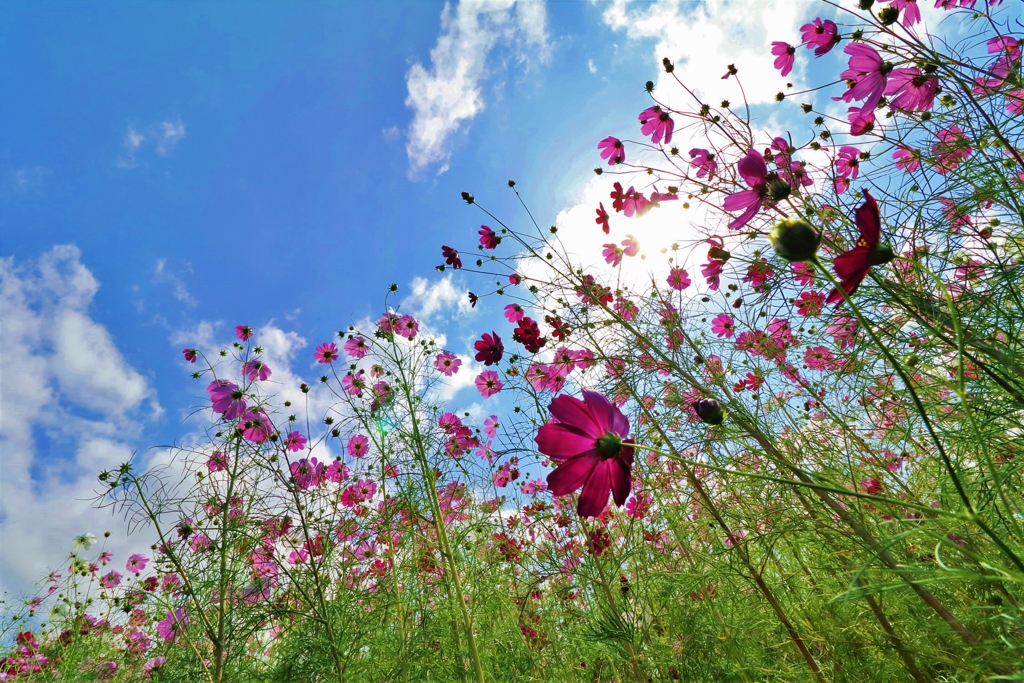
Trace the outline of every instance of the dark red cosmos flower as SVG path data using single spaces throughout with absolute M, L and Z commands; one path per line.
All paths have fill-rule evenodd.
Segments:
M 603 206 L 603 202 L 599 204 L 599 209 L 597 209 L 597 217 L 594 222 L 601 226 L 604 234 L 610 234 L 609 215 Z
M 470 291 L 468 294 L 468 298 L 471 304 L 471 308 L 475 308 L 479 298 L 476 294 Z
M 486 249 L 494 249 L 501 243 L 502 238 L 495 233 L 491 228 L 483 224 L 478 232 L 480 236 L 480 244 Z
M 487 366 L 493 365 L 499 362 L 503 355 L 504 347 L 500 338 L 496 332 L 483 334 L 480 340 L 476 341 L 474 346 L 477 352 L 475 356 L 476 360 L 482 362 Z
M 629 436 L 629 423 L 625 415 L 600 394 L 589 390 L 583 390 L 583 401 L 564 394 L 554 397 L 548 409 L 553 420 L 540 428 L 535 438 L 538 450 L 560 464 L 547 478 L 548 487 L 555 496 L 563 496 L 583 487 L 577 506 L 577 513 L 582 517 L 596 517 L 605 509 L 611 491 L 616 505 L 622 506 L 630 493 L 634 448 L 623 444 L 623 440 Z
M 841 281 L 840 286 L 848 295 L 852 295 L 868 273 L 872 266 L 885 264 L 895 258 L 892 248 L 886 244 L 880 244 L 881 235 L 880 216 L 878 205 L 868 190 L 863 190 L 865 201 L 855 212 L 855 222 L 860 232 L 860 237 L 854 248 L 836 257 L 832 266 Z M 826 300 L 828 304 L 840 303 L 843 298 L 838 288 L 834 288 Z
M 446 263 L 454 269 L 460 269 L 462 266 L 462 262 L 458 251 L 448 246 L 442 246 L 442 254 L 446 260 Z
M 514 340 L 524 345 L 527 350 L 532 353 L 537 353 L 546 343 L 546 339 L 541 337 L 539 326 L 536 321 L 529 317 L 524 317 L 519 323 L 513 333 Z

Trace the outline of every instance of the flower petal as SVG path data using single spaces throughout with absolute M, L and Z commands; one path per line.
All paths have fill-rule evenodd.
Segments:
M 549 412 L 560 423 L 576 428 L 581 432 L 590 435 L 595 439 L 606 434 L 605 425 L 600 424 L 596 421 L 592 412 L 582 400 L 565 394 L 561 394 L 553 399 L 549 406 Z
M 596 444 L 596 438 L 585 434 L 570 425 L 558 423 L 550 423 L 540 427 L 535 438 L 538 449 L 541 453 L 555 459 L 563 460 L 594 449 Z
M 601 430 L 599 437 L 610 431 L 623 438 L 628 437 L 629 429 L 629 421 L 621 411 L 610 403 L 606 397 L 599 393 L 584 388 L 583 393 L 585 403 Z
M 855 222 L 860 231 L 861 238 L 865 240 L 868 247 L 872 249 L 878 245 L 881 236 L 880 229 L 880 215 L 879 208 L 875 200 L 866 188 L 863 192 L 865 198 L 865 202 L 855 210 Z
M 596 465 L 583 485 L 583 490 L 578 502 L 577 511 L 581 517 L 596 517 L 603 511 L 607 504 L 611 485 L 611 476 L 606 462 Z
M 617 506 L 621 506 L 625 504 L 631 489 L 631 476 L 630 467 L 619 457 L 606 461 L 610 472 L 612 495 Z
M 601 465 L 601 461 L 595 450 L 573 457 L 548 474 L 547 479 L 548 489 L 556 496 L 563 496 L 573 492 L 583 486 L 594 468 Z

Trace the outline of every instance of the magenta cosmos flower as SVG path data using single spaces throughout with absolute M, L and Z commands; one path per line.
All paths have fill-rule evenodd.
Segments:
M 599 142 L 597 147 L 602 150 L 600 155 L 602 159 L 607 160 L 609 165 L 619 164 L 625 162 L 625 156 L 623 143 L 617 138 L 609 136 Z
M 497 333 L 492 331 L 492 333 L 484 333 L 481 338 L 475 342 L 474 347 L 477 352 L 475 356 L 476 360 L 481 362 L 486 366 L 494 365 L 500 361 L 503 355 L 504 347 L 502 341 Z
M 503 383 L 501 382 L 497 373 L 492 370 L 487 370 L 480 373 L 475 382 L 476 387 L 483 398 L 488 398 L 500 392 L 503 387 Z
M 802 38 L 808 49 L 813 49 L 817 58 L 829 52 L 840 40 L 837 26 L 833 21 L 817 18 L 811 23 L 801 26 Z
M 737 163 L 737 170 L 751 188 L 731 194 L 725 199 L 723 206 L 725 211 L 734 212 L 743 209 L 743 213 L 728 224 L 728 228 L 735 230 L 742 227 L 753 218 L 761 207 L 768 190 L 768 169 L 763 157 L 760 153 L 752 149 Z
M 860 110 L 865 114 L 874 111 L 886 89 L 889 74 L 893 69 L 893 65 L 887 61 L 872 47 L 863 43 L 851 43 L 844 48 L 844 53 L 850 56 L 847 70 L 841 73 L 840 78 L 854 83 L 843 96 L 836 98 L 846 102 L 865 100 Z
M 188 616 L 180 609 L 175 609 L 174 612 L 168 612 L 165 618 L 157 623 L 157 631 L 159 636 L 165 641 L 170 642 L 174 640 L 177 633 L 183 632 L 189 621 Z
M 495 233 L 491 228 L 483 224 L 478 232 L 480 236 L 480 244 L 486 249 L 494 249 L 501 243 L 502 238 Z
M 369 346 L 365 338 L 361 336 L 356 336 L 346 341 L 344 348 L 347 354 L 354 359 L 361 359 L 369 352 Z
M 243 363 L 242 370 L 242 374 L 247 376 L 250 381 L 264 381 L 270 377 L 272 372 L 268 365 L 259 360 L 254 360 Z
M 671 142 L 674 129 L 674 122 L 670 115 L 659 106 L 655 105 L 643 111 L 638 117 L 641 124 L 641 133 L 644 135 L 650 135 L 653 144 L 663 143 L 667 145 Z
M 548 489 L 556 496 L 563 496 L 582 488 L 577 507 L 580 517 L 596 517 L 605 509 L 610 491 L 617 506 L 625 504 L 631 489 L 631 472 L 634 448 L 622 443 L 629 434 L 629 423 L 624 414 L 599 393 L 583 389 L 583 400 L 563 394 L 554 398 L 549 406 L 551 421 L 539 429 L 535 439 L 539 451 L 561 464 L 547 476 Z
M 788 43 L 780 41 L 774 41 L 772 44 L 771 53 L 775 58 L 773 66 L 780 71 L 780 75 L 784 77 L 790 73 L 794 65 L 796 48 Z
M 435 359 L 434 365 L 437 370 L 446 376 L 452 376 L 457 373 L 462 362 L 455 354 L 449 351 L 442 351 Z
M 253 330 L 250 326 L 244 325 L 236 325 L 236 335 L 238 339 L 244 342 L 249 340 L 253 334 Z
M 339 358 L 338 349 L 337 344 L 330 342 L 328 343 L 324 343 L 318 346 L 315 353 L 315 356 L 318 362 L 322 364 L 328 364 L 332 363 Z
M 126 570 L 137 575 L 145 569 L 150 559 L 140 554 L 132 554 L 129 558 L 126 564 Z
M 222 414 L 224 419 L 231 420 L 241 416 L 246 410 L 246 397 L 236 384 L 225 380 L 215 380 L 208 385 L 207 390 L 213 405 L 214 411 Z
M 182 351 L 185 360 L 192 363 L 196 363 L 198 356 L 198 349 L 191 348 L 187 348 Z

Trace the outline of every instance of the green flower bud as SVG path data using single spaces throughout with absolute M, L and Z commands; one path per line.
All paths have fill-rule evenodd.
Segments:
M 770 243 L 778 256 L 783 259 L 790 262 L 806 262 L 813 258 L 820 244 L 821 236 L 810 224 L 800 218 L 789 218 L 775 223 L 768 237 Z

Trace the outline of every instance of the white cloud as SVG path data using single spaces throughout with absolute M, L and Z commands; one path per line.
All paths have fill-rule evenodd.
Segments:
M 408 105 L 415 113 L 409 128 L 406 149 L 410 162 L 410 174 L 414 175 L 429 166 L 442 162 L 439 174 L 448 169 L 447 161 L 450 156 L 449 139 L 485 108 L 481 85 L 488 76 L 487 57 L 498 44 L 518 47 L 517 62 L 527 62 L 530 54 L 545 61 L 548 51 L 545 7 L 544 2 L 525 0 L 462 0 L 454 9 L 447 3 L 441 16 L 442 31 L 432 51 L 429 69 L 417 62 L 407 71 Z
M 117 165 L 122 168 L 135 168 L 138 164 L 136 157 L 137 153 L 145 141 L 145 135 L 137 131 L 133 126 L 130 125 L 123 138 L 124 153 L 118 160 Z
M 179 117 L 178 119 L 171 121 L 163 121 L 158 124 L 155 136 L 155 150 L 158 155 L 162 156 L 166 156 L 173 152 L 177 145 L 186 136 L 186 127 Z
M 735 64 L 750 104 L 771 102 L 787 81 L 798 84 L 802 63 L 785 79 L 772 67 L 771 42 L 778 40 L 798 43 L 798 27 L 811 19 L 806 12 L 812 0 L 794 0 L 785 3 L 760 0 L 706 0 L 700 4 L 678 0 L 658 0 L 653 3 L 635 3 L 624 0 L 615 0 L 603 13 L 604 22 L 614 30 L 623 31 L 633 40 L 655 39 L 654 62 L 661 74 L 655 93 L 661 101 L 674 95 L 684 95 L 669 75 L 660 70 L 662 58 L 668 57 L 675 63 L 677 76 L 712 104 L 725 97 L 738 102 L 739 94 L 733 79 L 721 80 L 729 63 Z
M 117 161 L 118 167 L 129 169 L 137 167 L 139 163 L 137 156 L 145 145 L 151 142 L 157 155 L 162 156 L 168 156 L 174 151 L 178 144 L 186 135 L 186 126 L 179 117 L 152 124 L 142 132 L 130 124 L 122 140 L 124 151 Z
M 167 283 L 173 286 L 173 294 L 176 299 L 191 308 L 197 307 L 197 302 L 188 290 L 184 282 L 179 276 L 167 269 L 166 259 L 159 259 L 155 267 L 152 283 L 157 284 Z
M 100 469 L 128 460 L 132 454 L 130 440 L 138 436 L 140 420 L 159 416 L 162 410 L 148 381 L 125 361 L 107 329 L 90 317 L 88 308 L 100 285 L 81 262 L 78 248 L 61 244 L 32 262 L 16 264 L 12 257 L 0 259 L 0 306 L 4 323 L 0 327 L 0 377 L 0 526 L 0 580 L 3 589 L 18 593 L 31 587 L 46 566 L 60 566 L 77 534 L 123 528 L 121 520 L 112 520 L 108 512 L 90 507 Z M 67 444 L 65 457 L 51 449 L 45 461 L 37 456 L 37 436 L 44 433 L 52 444 Z M 107 547 L 124 550 L 142 545 L 140 539 L 127 540 L 122 534 L 113 536 Z M 34 479 L 33 468 L 42 473 Z
M 450 274 L 432 284 L 426 279 L 418 276 L 414 277 L 410 285 L 411 293 L 402 300 L 401 306 L 403 311 L 411 314 L 423 321 L 428 321 L 436 315 L 454 307 L 460 315 L 468 315 L 472 310 L 465 289 L 456 287 L 453 283 L 452 275 Z
M 29 167 L 21 168 L 14 172 L 12 185 L 15 193 L 22 194 L 32 191 L 38 191 L 45 179 L 52 174 L 52 170 L 43 166 L 36 165 Z
M 588 69 L 591 74 L 596 74 L 597 72 L 597 68 L 595 64 L 594 63 L 593 59 L 588 59 L 587 65 Z

